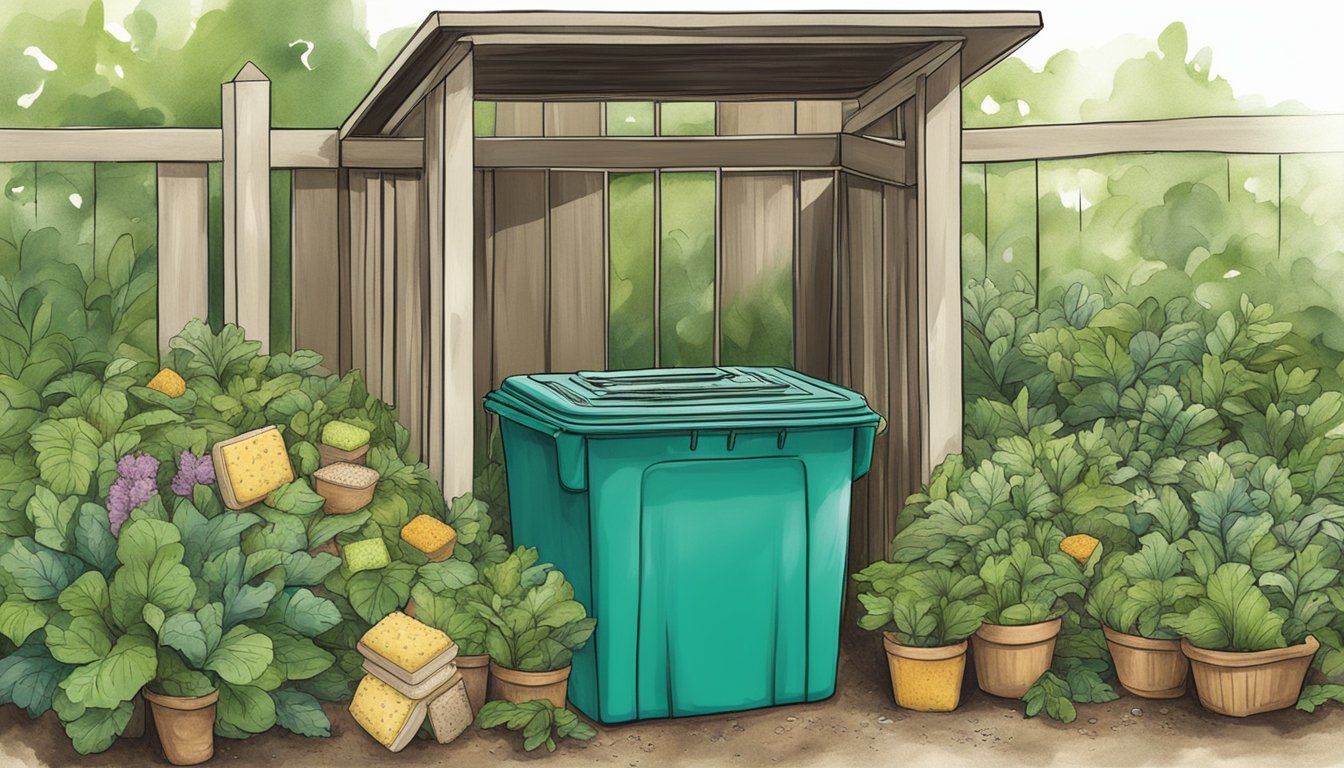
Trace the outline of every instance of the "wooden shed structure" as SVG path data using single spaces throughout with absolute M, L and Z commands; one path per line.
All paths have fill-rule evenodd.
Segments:
M 338 213 L 337 233 L 305 233 L 308 242 L 332 238 L 332 248 L 306 247 L 295 252 L 295 339 L 366 373 L 374 389 L 395 402 L 449 495 L 471 488 L 473 435 L 483 417 L 480 398 L 509 374 L 608 368 L 612 230 L 609 190 L 616 174 L 696 171 L 713 173 L 713 362 L 720 362 L 724 307 L 767 271 L 784 269 L 792 280 L 792 363 L 796 369 L 858 389 L 890 425 L 876 445 L 872 473 L 855 488 L 851 556 L 863 563 L 885 554 L 900 504 L 944 455 L 960 450 L 962 429 L 960 232 L 961 86 L 1018 47 L 1041 27 L 1039 13 L 456 13 L 430 15 L 339 131 L 335 189 L 308 189 L 296 174 L 294 194 L 333 195 Z M 691 102 L 713 104 L 713 128 L 700 135 L 667 135 L 658 119 Z M 610 111 L 633 102 L 651 105 L 654 127 L 644 135 L 613 135 Z M 493 101 L 494 135 L 477 135 L 473 114 Z M 656 226 L 648 253 L 657 276 L 660 247 Z M 655 284 L 654 339 L 660 322 Z

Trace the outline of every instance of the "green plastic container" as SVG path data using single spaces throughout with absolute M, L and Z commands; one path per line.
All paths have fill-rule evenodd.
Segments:
M 501 417 L 515 545 L 534 546 L 565 573 L 597 625 L 592 641 L 574 658 L 569 699 L 590 718 L 606 723 L 741 710 L 827 698 L 834 692 L 846 561 L 851 482 L 868 472 L 878 417 L 857 393 L 786 369 L 728 367 L 514 376 L 485 398 L 485 408 Z

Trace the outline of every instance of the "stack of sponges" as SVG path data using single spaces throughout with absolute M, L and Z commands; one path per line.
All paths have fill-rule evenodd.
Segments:
M 419 730 L 428 716 L 436 741 L 447 744 L 462 733 L 472 721 L 472 711 L 467 698 L 465 685 L 455 663 L 458 647 L 448 635 L 400 612 L 393 612 L 370 629 L 356 646 L 365 659 L 363 666 L 365 674 L 349 707 L 353 717 L 368 733 L 394 753 L 403 749 Z

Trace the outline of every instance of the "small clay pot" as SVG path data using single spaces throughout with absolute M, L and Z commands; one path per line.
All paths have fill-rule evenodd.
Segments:
M 1121 687 L 1137 696 L 1152 699 L 1168 699 L 1177 698 L 1184 695 L 1189 671 L 1189 662 L 1182 652 L 1180 640 L 1159 640 L 1119 632 L 1103 625 L 1103 630 Z
M 1043 622 L 1017 626 L 983 624 L 971 638 L 972 649 L 974 654 L 977 683 L 983 692 L 1006 698 L 1020 698 L 1051 665 L 1056 642 L 1062 623 L 1060 617 Z
M 218 691 L 199 697 L 176 697 L 163 695 L 144 689 L 144 696 L 149 702 L 155 726 L 165 758 L 175 766 L 191 766 L 203 763 L 211 759 L 214 753 L 214 729 Z
M 1182 650 L 1191 663 L 1196 690 L 1201 704 L 1207 709 L 1226 716 L 1241 717 L 1288 708 L 1296 705 L 1313 658 L 1320 645 L 1314 636 L 1308 636 L 1303 643 L 1286 648 L 1252 652 L 1215 651 L 1198 648 L 1183 639 L 1181 643 Z
M 364 508 L 372 501 L 379 477 L 376 471 L 355 465 L 337 463 L 320 469 L 313 476 L 315 492 L 325 499 L 323 510 L 328 514 L 348 514 Z M 356 483 L 347 482 L 343 479 L 333 479 L 352 472 L 362 476 L 367 475 L 367 482 Z
M 466 686 L 468 698 L 474 718 L 487 699 L 487 694 L 491 667 L 489 654 L 466 656 L 459 655 L 456 660 L 457 668 Z
M 884 632 L 883 644 L 886 652 L 893 694 L 896 704 L 904 708 L 924 712 L 949 712 L 955 710 L 959 704 L 961 688 L 966 666 L 967 641 L 941 647 L 915 647 L 900 644 L 892 633 Z
M 368 443 L 353 451 L 347 451 L 319 442 L 318 446 L 319 452 L 319 467 L 324 467 L 336 463 L 349 463 L 363 466 L 366 465 L 366 458 L 369 448 Z
M 545 699 L 560 709 L 566 706 L 568 679 L 572 668 L 568 665 L 559 670 L 544 672 L 526 672 L 505 668 L 492 661 L 489 666 L 490 677 L 488 698 L 492 700 L 499 699 L 515 703 L 522 703 L 532 700 Z M 462 663 L 459 657 L 459 668 Z

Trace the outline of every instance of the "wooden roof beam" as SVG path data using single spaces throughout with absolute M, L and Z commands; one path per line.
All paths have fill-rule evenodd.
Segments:
M 917 77 L 935 70 L 961 51 L 962 44 L 959 40 L 933 44 L 923 53 L 894 71 L 857 98 L 859 108 L 844 121 L 843 130 L 849 133 L 857 133 L 915 95 Z

